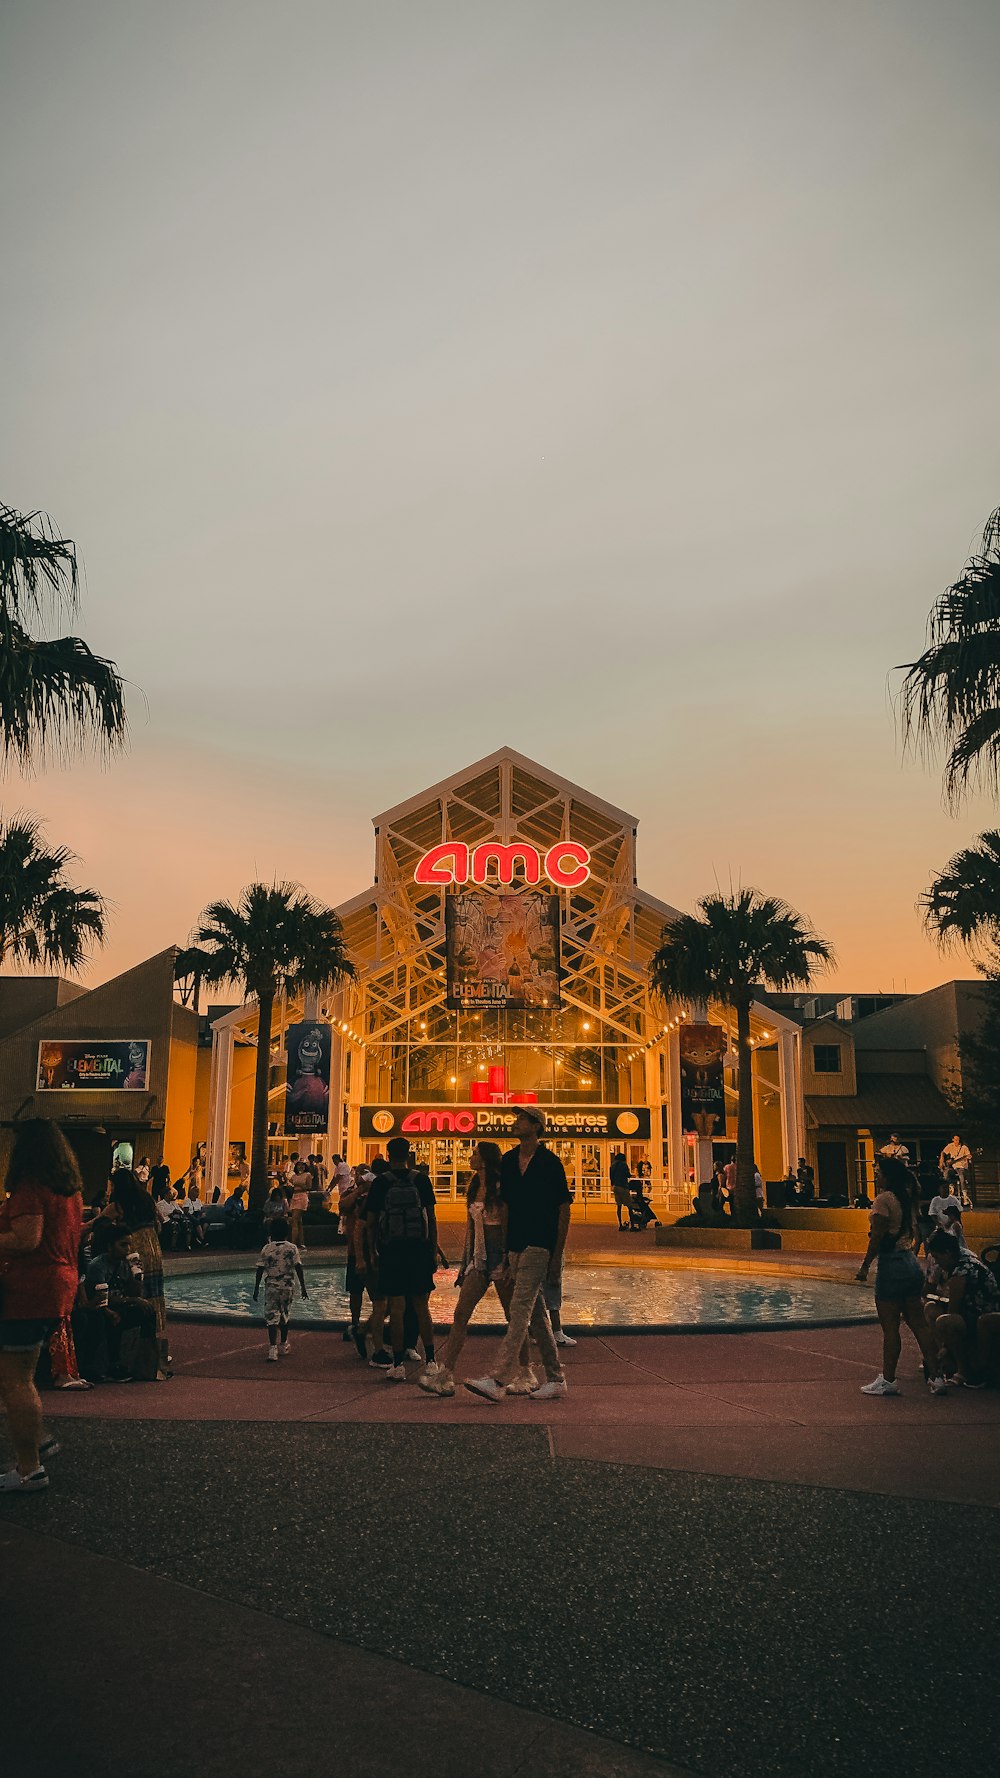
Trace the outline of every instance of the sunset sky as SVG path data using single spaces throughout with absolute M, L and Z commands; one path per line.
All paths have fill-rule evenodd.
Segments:
M 893 706 L 894 668 L 920 651 L 931 601 L 956 574 L 1000 494 L 997 424 L 1000 9 L 988 0 L 759 0 L 357 0 L 216 1 L 8 0 L 0 27 L 0 187 L 6 267 L 0 500 L 47 511 L 79 545 L 86 574 L 80 630 L 129 680 L 130 752 L 109 768 L 79 763 L 4 785 L 4 812 L 27 806 L 81 856 L 80 877 L 113 903 L 111 936 L 91 983 L 185 937 L 202 905 L 258 876 L 292 877 L 334 904 L 372 882 L 371 815 L 506 743 L 638 816 L 640 883 L 675 906 L 736 881 L 787 897 L 835 944 L 843 989 L 917 989 L 972 970 L 961 954 L 943 959 L 923 936 L 915 904 L 931 873 L 1000 814 L 983 798 L 950 815 L 941 804 L 940 767 L 902 756 Z

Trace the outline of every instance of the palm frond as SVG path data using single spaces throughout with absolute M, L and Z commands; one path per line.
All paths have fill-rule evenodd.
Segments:
M 123 746 L 127 733 L 123 685 L 114 663 L 95 655 L 79 637 L 35 641 L 18 621 L 0 612 L 0 753 L 26 767 L 39 754 L 53 751 L 65 754 L 92 739 L 107 752 Z
M 990 830 L 980 835 L 976 845 L 957 852 L 919 900 L 926 925 L 944 948 L 957 942 L 965 945 L 973 955 L 980 969 L 991 970 L 1000 962 L 1000 831 Z
M 41 512 L 22 514 L 0 502 L 0 605 L 15 615 L 25 609 L 41 612 L 48 606 L 73 609 L 77 601 L 79 580 L 76 547 L 72 541 L 58 536 L 49 517 Z
M 787 903 L 747 887 L 729 895 L 713 894 L 700 899 L 698 915 L 683 915 L 663 928 L 662 945 L 649 966 L 654 985 L 666 1001 L 713 999 L 732 1006 L 747 1005 L 757 990 L 766 986 L 779 991 L 808 985 L 817 967 L 833 962 L 833 950 Z
M 928 619 L 927 646 L 919 658 L 904 667 L 901 706 L 904 744 L 929 754 L 948 747 L 944 792 L 954 807 L 974 783 L 1000 789 L 1000 749 L 995 743 L 996 726 L 989 719 L 1000 718 L 1000 507 L 988 519 L 979 549 L 968 561 L 961 575 L 937 600 Z
M 18 967 L 35 968 L 41 966 L 79 971 L 87 960 L 92 947 L 105 942 L 108 910 L 103 899 L 94 889 L 79 889 L 70 882 L 67 872 L 76 859 L 66 847 L 45 848 L 41 823 L 34 817 L 19 813 L 5 824 L 0 815 L 0 959 Z

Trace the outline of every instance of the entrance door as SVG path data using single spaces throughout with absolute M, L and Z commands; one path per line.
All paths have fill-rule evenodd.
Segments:
M 849 1176 L 847 1146 L 845 1142 L 821 1141 L 817 1145 L 818 1183 L 820 1196 L 834 1203 L 847 1203 L 849 1195 Z
M 112 1144 L 108 1134 L 91 1129 L 70 1126 L 64 1130 L 79 1165 L 83 1183 L 84 1200 L 91 1204 L 102 1196 L 107 1186 L 111 1168 Z

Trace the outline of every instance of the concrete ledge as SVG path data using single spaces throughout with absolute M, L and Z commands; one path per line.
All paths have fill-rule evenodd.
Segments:
M 705 1227 L 687 1226 L 683 1228 L 669 1227 L 657 1230 L 655 1236 L 656 1246 L 674 1249 L 704 1251 L 765 1251 L 770 1247 L 804 1252 L 843 1253 L 861 1256 L 866 1249 L 867 1223 L 859 1235 L 853 1231 L 796 1228 L 794 1229 Z
M 708 1227 L 687 1226 L 683 1228 L 668 1226 L 655 1231 L 655 1242 L 657 1246 L 698 1250 L 709 1249 L 750 1251 L 753 1245 L 753 1236 L 757 1231 L 750 1228 Z

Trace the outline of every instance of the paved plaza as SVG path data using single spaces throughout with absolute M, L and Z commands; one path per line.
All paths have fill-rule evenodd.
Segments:
M 1000 1482 L 1000 1396 L 966 1391 L 930 1399 L 908 1352 L 901 1400 L 867 1400 L 858 1390 L 877 1368 L 878 1330 L 870 1326 L 727 1335 L 584 1336 L 567 1356 L 570 1396 L 556 1405 L 433 1399 L 368 1371 L 334 1332 L 296 1332 L 289 1360 L 266 1367 L 259 1328 L 175 1324 L 173 1381 L 45 1397 L 62 1444 L 48 1495 L 6 1502 L 0 1515 L 5 1618 L 25 1628 L 7 1647 L 14 1669 L 6 1734 L 20 1778 L 233 1772 L 265 1761 L 293 1773 L 484 1775 L 692 1773 L 724 1778 L 939 1772 L 945 1756 L 971 1778 L 995 1771 L 993 1691 Z M 961 1622 L 946 1636 L 933 1629 L 950 1596 L 946 1556 L 961 1560 Z M 463 1369 L 481 1368 L 495 1342 L 486 1334 L 469 1341 Z M 40 1764 L 30 1726 L 44 1696 L 46 1755 Z M 129 1708 L 103 1712 L 102 1698 L 124 1697 Z

